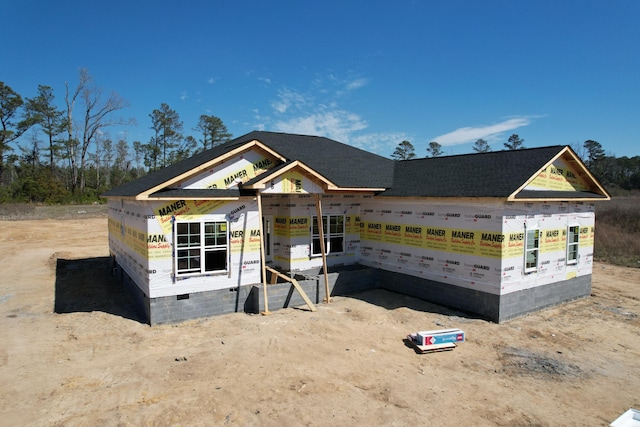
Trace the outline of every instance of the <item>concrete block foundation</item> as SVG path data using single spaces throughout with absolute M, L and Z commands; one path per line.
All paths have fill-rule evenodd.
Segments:
M 475 315 L 488 320 L 499 323 L 542 309 L 588 296 L 591 291 L 591 275 L 582 276 L 559 282 L 523 290 L 500 296 L 394 272 L 361 266 L 347 266 L 328 272 L 330 295 L 347 296 L 374 289 L 383 289 L 421 299 Z M 259 313 L 265 311 L 262 284 L 248 285 L 234 288 L 149 299 L 125 272 L 117 264 L 114 270 L 135 301 L 138 309 L 151 325 L 176 322 L 235 312 Z M 301 296 L 289 282 L 268 285 L 269 311 L 306 305 Z M 324 275 L 318 271 L 295 272 L 294 277 L 314 304 L 321 303 L 325 297 Z

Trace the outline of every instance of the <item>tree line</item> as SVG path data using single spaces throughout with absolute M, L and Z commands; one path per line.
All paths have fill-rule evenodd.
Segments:
M 572 148 L 598 180 L 605 186 L 611 190 L 621 189 L 626 190 L 640 190 L 640 156 L 628 157 L 617 157 L 606 153 L 603 147 L 598 141 L 588 140 L 581 144 L 573 144 Z M 399 143 L 391 157 L 396 160 L 408 160 L 416 158 L 415 148 L 411 142 L 405 140 Z M 524 140 L 517 134 L 512 134 L 504 144 L 504 150 L 514 150 L 525 149 Z M 437 157 L 444 154 L 442 147 L 438 142 L 432 140 L 426 149 L 427 157 Z M 493 151 L 487 141 L 483 139 L 477 139 L 472 147 L 474 153 L 484 153 Z
M 148 141 L 128 141 L 125 133 L 113 140 L 108 131 L 136 123 L 133 119 L 120 116 L 129 103 L 115 92 L 105 94 L 85 68 L 79 72 L 77 85 L 66 83 L 62 101 L 57 103 L 52 86 L 39 85 L 33 98 L 24 98 L 0 80 L 0 202 L 69 203 L 96 202 L 104 191 L 159 169 L 230 140 L 232 136 L 221 119 L 212 115 L 201 115 L 195 128 L 196 136 L 185 133 L 183 123 L 178 113 L 164 102 L 149 114 L 149 126 L 153 133 Z M 640 156 L 618 158 L 607 154 L 599 141 L 589 140 L 572 147 L 599 181 L 610 189 L 640 190 Z M 394 160 L 408 160 L 417 157 L 411 141 L 401 141 L 391 156 Z M 503 145 L 505 150 L 525 149 L 524 139 L 513 133 Z M 492 148 L 485 139 L 477 139 L 471 149 L 477 153 L 491 152 Z M 442 146 L 433 140 L 427 147 L 427 157 L 437 157 L 444 154 Z
M 396 160 L 407 160 L 416 158 L 415 149 L 412 143 L 406 140 L 399 143 L 391 157 Z M 504 144 L 505 150 L 512 150 L 525 149 L 524 140 L 517 134 L 512 134 Z M 441 144 L 435 141 L 433 141 L 428 144 L 427 150 L 427 157 L 438 157 L 444 154 Z M 477 139 L 472 147 L 472 148 L 475 153 L 484 153 L 492 151 L 491 147 L 485 139 Z
M 39 85 L 34 98 L 23 97 L 0 80 L 0 202 L 71 203 L 97 202 L 101 193 L 111 188 L 230 140 L 232 136 L 221 119 L 212 115 L 201 115 L 195 130 L 196 136 L 184 133 L 184 126 L 177 111 L 164 102 L 149 114 L 149 124 L 154 133 L 148 141 L 128 141 L 125 133 L 113 139 L 109 131 L 136 124 L 134 119 L 121 117 L 121 113 L 128 107 L 128 102 L 115 92 L 105 94 L 86 69 L 81 69 L 76 85 L 66 84 L 62 102 L 57 102 L 52 86 Z

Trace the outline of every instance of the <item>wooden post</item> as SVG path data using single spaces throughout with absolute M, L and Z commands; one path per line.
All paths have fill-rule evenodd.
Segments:
M 328 278 L 327 266 L 326 255 L 325 240 L 323 223 L 321 202 L 320 195 L 316 193 L 316 205 L 317 223 L 319 230 L 320 244 L 322 259 L 324 277 L 325 287 L 325 297 L 324 302 L 329 304 L 330 300 L 330 294 Z
M 261 194 L 258 190 L 257 197 L 259 220 L 260 242 L 261 272 L 263 285 L 264 307 L 264 311 L 260 314 L 267 315 L 271 314 L 268 307 L 267 277 L 266 276 L 266 261 L 265 252 L 264 237 L 263 216 Z

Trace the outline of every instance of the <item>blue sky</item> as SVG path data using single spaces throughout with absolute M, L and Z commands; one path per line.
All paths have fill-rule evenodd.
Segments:
M 65 83 L 77 84 L 79 68 L 87 68 L 98 85 L 125 98 L 131 105 L 120 115 L 135 118 L 137 125 L 109 131 L 112 139 L 147 142 L 152 134 L 149 114 L 164 102 L 179 113 L 185 133 L 200 137 L 194 128 L 201 113 L 220 117 L 235 137 L 257 129 L 326 136 L 388 157 L 402 140 L 410 140 L 419 158 L 425 156 L 429 141 L 441 143 L 445 154 L 469 153 L 478 137 L 487 140 L 493 150 L 501 150 L 509 135 L 518 133 L 527 147 L 555 145 L 581 145 L 587 138 L 599 141 L 607 153 L 620 157 L 640 154 L 640 1 L 514 1 L 266 1 L 62 1 L 0 0 L 0 37 L 3 47 L 0 63 L 0 79 L 24 97 L 34 97 L 38 84 L 53 86 L 59 107 L 63 107 Z

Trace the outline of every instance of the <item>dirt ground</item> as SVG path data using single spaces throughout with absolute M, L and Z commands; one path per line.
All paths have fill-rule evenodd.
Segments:
M 285 309 L 266 316 L 238 313 L 173 325 L 151 327 L 141 322 L 129 304 L 126 294 L 109 273 L 106 217 L 84 219 L 1 221 L 0 249 L 0 426 L 153 426 L 264 425 L 268 426 L 329 425 L 366 425 L 587 426 L 607 425 L 630 407 L 640 408 L 640 270 L 596 264 L 593 270 L 593 296 L 498 325 L 415 299 L 383 291 L 366 292 L 353 298 L 335 297 L 331 304 L 320 304 L 314 313 L 301 309 Z M 453 351 L 419 355 L 402 342 L 410 331 L 460 327 L 468 339 Z

